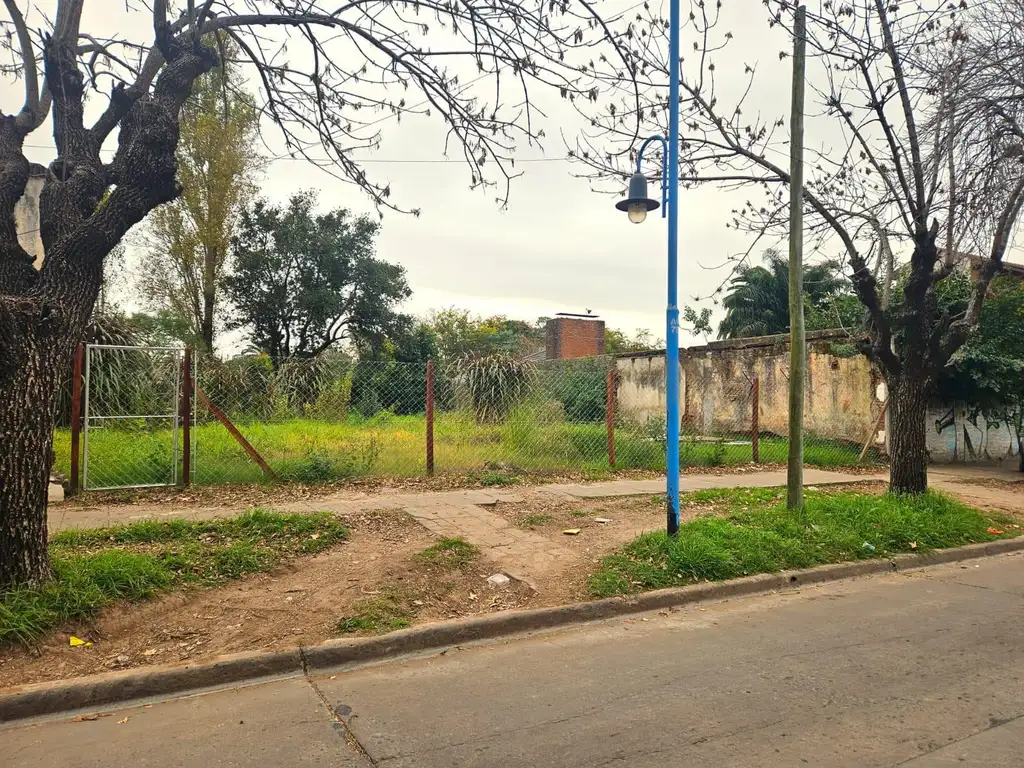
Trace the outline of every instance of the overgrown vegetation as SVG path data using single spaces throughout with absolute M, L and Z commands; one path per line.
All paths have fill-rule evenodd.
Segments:
M 229 519 L 205 521 L 146 521 L 109 528 L 64 531 L 53 536 L 49 545 L 55 578 L 37 589 L 15 588 L 0 596 L 0 644 L 30 643 L 63 624 L 90 620 L 113 601 L 146 599 L 161 591 L 190 585 L 212 587 L 251 573 L 268 571 L 287 559 L 322 551 L 349 537 L 347 528 L 329 513 L 285 514 L 257 509 Z
M 301 482 L 317 482 L 362 477 L 404 477 L 425 475 L 425 420 L 423 416 L 397 416 L 384 412 L 369 420 L 355 413 L 343 420 L 290 419 L 282 422 L 241 424 L 240 429 L 281 478 Z M 509 485 L 518 482 L 520 474 L 540 475 L 569 470 L 588 473 L 609 473 L 606 427 L 600 423 L 540 423 L 535 420 L 512 419 L 501 425 L 479 425 L 467 414 L 440 413 L 435 424 L 435 459 L 438 472 L 464 474 L 483 485 Z M 171 482 L 171 430 L 142 430 L 137 431 L 109 429 L 95 430 L 89 436 L 89 486 Z M 263 474 L 219 423 L 204 423 L 194 430 L 197 447 L 193 481 L 200 484 L 263 482 Z M 646 432 L 624 425 L 616 431 L 616 470 L 664 471 L 664 442 Z M 750 442 L 683 439 L 680 452 L 683 467 L 732 466 L 751 462 Z M 859 447 L 808 435 L 805 444 L 805 462 L 814 467 L 856 466 Z M 784 438 L 762 437 L 759 444 L 762 463 L 785 463 L 788 447 Z M 70 435 L 63 429 L 55 433 L 56 471 L 68 474 L 70 461 Z
M 643 534 L 616 553 L 606 557 L 589 582 L 590 593 L 598 598 L 707 581 L 714 581 L 844 561 L 885 557 L 904 552 L 918 552 L 1019 535 L 1021 528 L 1006 518 L 987 515 L 934 491 L 921 495 L 875 495 L 853 492 L 831 494 L 808 492 L 803 513 L 789 512 L 776 489 L 718 489 L 687 495 L 687 501 L 724 501 L 732 507 L 728 516 L 703 516 L 681 526 L 676 539 L 660 532 Z
M 478 422 L 482 424 L 494 424 L 503 420 L 525 397 L 530 387 L 533 365 L 504 353 L 493 353 L 485 356 L 468 356 L 457 361 L 450 367 L 449 375 L 463 391 Z

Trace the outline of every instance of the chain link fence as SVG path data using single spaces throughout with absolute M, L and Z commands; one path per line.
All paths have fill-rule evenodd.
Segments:
M 432 471 L 477 476 L 484 482 L 501 482 L 513 475 L 606 472 L 610 469 L 665 471 L 664 367 L 636 374 L 622 360 L 608 357 L 555 361 L 505 363 L 505 367 L 361 361 L 340 354 L 273 365 L 267 357 L 241 357 L 225 361 L 202 357 L 191 364 L 196 386 L 192 409 L 183 407 L 182 350 L 91 348 L 87 365 L 86 488 L 171 484 L 182 478 L 185 412 L 193 413 L 190 433 L 191 481 L 202 484 L 249 483 L 270 479 L 311 483 L 358 477 L 422 476 Z M 788 452 L 785 381 L 764 382 L 747 371 L 705 379 L 683 376 L 681 463 L 686 468 L 785 463 Z M 875 411 L 852 416 L 809 402 L 805 422 L 805 461 L 817 467 L 856 466 L 866 442 L 865 462 L 881 459 L 873 437 Z M 68 429 L 60 427 L 57 436 L 58 466 L 67 458 Z
M 179 478 L 181 454 L 181 391 L 183 350 L 170 348 L 107 346 L 91 346 L 86 347 L 82 423 L 83 452 L 82 483 L 84 490 L 175 485 Z

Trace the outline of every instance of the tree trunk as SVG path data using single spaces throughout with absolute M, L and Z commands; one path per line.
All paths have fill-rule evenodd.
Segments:
M 203 300 L 203 315 L 201 323 L 201 337 L 207 353 L 213 354 L 214 334 L 213 322 L 214 308 L 214 297 L 212 291 L 204 291 Z
M 217 262 L 219 257 L 215 248 L 206 247 L 204 254 L 203 279 L 202 287 L 203 313 L 201 321 L 201 337 L 208 353 L 212 355 L 214 347 L 214 316 Z
M 49 479 L 52 463 L 53 429 L 61 375 L 67 366 L 70 353 L 65 354 L 63 342 L 39 344 L 30 339 L 22 341 L 29 347 L 21 364 L 0 374 L 0 390 L 5 394 L 0 400 L 0 533 L 0 590 L 9 585 L 38 585 L 50 577 L 47 543 L 47 503 Z
M 904 368 L 900 376 L 889 376 L 890 450 L 890 491 L 896 493 L 923 494 L 927 489 L 927 463 L 925 423 L 927 408 L 927 397 L 924 384 L 924 376 L 915 371 Z

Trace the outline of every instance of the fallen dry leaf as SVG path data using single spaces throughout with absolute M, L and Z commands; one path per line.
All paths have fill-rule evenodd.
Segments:
M 131 717 L 127 716 L 122 719 L 118 721 L 118 724 L 124 724 L 128 722 L 130 718 Z

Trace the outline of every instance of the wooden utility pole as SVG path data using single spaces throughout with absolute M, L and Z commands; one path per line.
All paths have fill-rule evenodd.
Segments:
M 606 397 L 606 422 L 608 459 L 610 468 L 614 469 L 616 464 L 615 445 L 616 395 L 616 379 L 617 371 L 613 368 L 607 372 Z
M 76 347 L 74 356 L 72 384 L 71 419 L 71 430 L 69 495 L 76 495 L 80 490 L 80 452 L 82 421 L 82 391 L 84 362 L 86 351 L 85 345 L 80 342 Z
M 426 426 L 426 469 L 428 476 L 433 476 L 435 469 L 434 442 L 434 361 L 430 358 L 426 364 L 426 402 L 425 406 Z
M 752 462 L 756 464 L 759 460 L 759 376 L 754 376 L 751 389 L 752 412 L 751 428 Z
M 193 380 L 192 368 L 193 352 L 192 348 L 186 348 L 184 352 L 183 365 L 182 396 L 182 412 L 183 442 L 182 465 L 182 485 L 187 488 L 191 483 L 191 461 L 192 435 L 191 431 L 193 415 L 193 398 L 192 394 Z
M 806 374 L 806 350 L 803 308 L 803 218 L 802 213 L 803 177 L 804 105 L 806 55 L 806 7 L 800 5 L 795 12 L 791 121 L 790 196 L 789 270 L 790 353 L 789 402 L 788 485 L 787 504 L 789 509 L 798 510 L 803 508 L 803 432 L 802 428 Z

